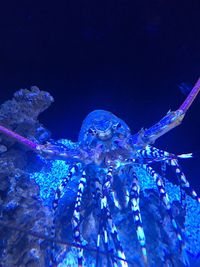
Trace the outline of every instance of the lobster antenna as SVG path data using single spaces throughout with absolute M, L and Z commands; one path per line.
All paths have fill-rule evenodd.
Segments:
M 25 234 L 33 236 L 39 239 L 45 240 L 47 241 L 56 243 L 68 246 L 68 247 L 72 247 L 81 248 L 87 251 L 92 252 L 101 253 L 99 254 L 105 255 L 109 254 L 110 257 L 114 259 L 121 260 L 130 264 L 133 264 L 133 262 L 129 260 L 124 259 L 118 256 L 112 254 L 112 252 L 106 252 L 99 250 L 97 251 L 97 249 L 87 246 L 83 246 L 78 244 L 65 241 L 55 238 L 51 238 L 47 236 L 41 234 L 37 232 L 30 230 L 23 229 L 23 228 L 6 223 L 0 220 L 0 226 L 13 230 L 25 233 Z
M 29 148 L 29 149 L 36 150 L 38 144 L 37 144 L 26 138 L 20 135 L 5 127 L 1 125 L 0 126 L 0 132 L 4 133 L 7 136 L 13 138 L 13 139 L 19 141 L 17 142 L 21 143 Z
M 188 96 L 179 108 L 179 110 L 182 110 L 185 114 L 186 112 L 192 104 L 200 90 L 200 78 L 199 78 L 191 91 Z

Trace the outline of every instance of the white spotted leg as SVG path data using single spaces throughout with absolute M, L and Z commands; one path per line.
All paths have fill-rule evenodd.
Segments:
M 145 148 L 138 151 L 137 150 L 138 159 L 132 159 L 133 162 L 138 163 L 149 164 L 155 162 L 165 162 L 165 161 L 179 158 L 186 159 L 194 157 L 192 153 L 189 153 L 177 155 L 174 154 L 157 148 L 149 145 L 148 144 Z
M 95 181 L 96 193 L 96 195 L 99 200 L 100 206 L 101 212 L 100 210 L 100 215 L 99 230 L 97 238 L 97 249 L 99 252 L 100 245 L 101 235 L 103 236 L 104 246 L 108 252 L 108 248 L 109 236 L 111 236 L 117 253 L 117 256 L 119 259 L 120 266 L 124 267 L 128 267 L 126 260 L 125 254 L 122 247 L 119 237 L 117 229 L 114 223 L 109 209 L 107 196 L 108 197 L 110 192 L 111 195 L 111 182 L 113 178 L 112 175 L 113 168 L 111 167 L 110 166 L 107 173 L 105 182 L 103 188 L 102 186 L 99 179 L 97 177 Z M 114 258 L 112 258 L 113 264 L 115 266 L 119 266 Z M 98 257 L 98 253 L 97 252 L 96 266 L 98 266 L 98 261 L 99 261 Z M 109 232 L 107 229 L 107 224 L 108 226 Z
M 53 214 L 53 221 L 51 229 L 51 238 L 55 238 L 56 236 L 55 224 L 56 212 L 58 207 L 59 201 L 63 196 L 65 192 L 66 187 L 68 183 L 78 170 L 79 167 L 77 163 L 69 168 L 69 171 L 66 177 L 63 178 L 60 184 L 56 190 L 54 199 L 52 204 Z M 53 266 L 55 263 L 55 243 L 52 244 L 50 262 L 50 266 Z
M 164 183 L 161 176 L 157 173 L 155 171 L 152 167 L 147 165 L 143 165 L 143 168 L 147 171 L 154 180 L 156 183 L 159 193 L 161 201 L 162 201 L 166 208 L 171 220 L 173 228 L 174 228 L 179 244 L 180 249 L 182 250 L 184 243 L 182 237 L 181 231 L 178 226 L 172 214 L 171 204 L 170 203 L 168 195 L 165 189 Z
M 179 183 L 181 187 L 181 193 L 183 193 L 183 191 L 189 195 L 200 203 L 200 198 L 195 191 L 191 188 L 190 184 L 182 170 L 178 162 L 178 159 L 188 159 L 193 157 L 193 153 L 191 153 L 176 155 L 163 150 L 158 149 L 152 146 L 148 145 L 146 148 L 141 150 L 137 152 L 138 154 L 142 159 L 143 160 L 138 159 L 144 163 L 142 164 L 146 164 L 159 161 L 162 162 L 161 170 L 164 175 L 165 175 L 166 169 L 166 164 L 167 164 L 173 169 L 176 174 Z M 134 161 L 134 159 L 131 160 Z
M 117 256 L 122 260 L 119 260 L 120 264 L 120 266 L 124 267 L 128 267 L 128 265 L 126 261 L 126 257 L 124 252 L 120 241 L 118 232 L 116 227 L 114 223 L 108 206 L 107 207 L 107 218 L 111 236 L 114 243 L 117 254 Z
M 75 243 L 79 245 L 82 245 L 82 242 L 80 232 L 80 216 L 82 198 L 84 190 L 86 183 L 86 173 L 87 172 L 83 171 L 79 182 L 77 194 L 76 199 L 75 206 L 72 218 L 72 222 L 74 237 Z M 78 248 L 78 267 L 82 267 L 83 263 L 83 248 Z
M 181 168 L 177 160 L 176 159 L 172 159 L 166 162 L 172 167 L 176 174 L 178 180 L 180 184 L 182 190 L 183 190 L 194 199 L 198 201 L 199 204 L 200 202 L 200 198 L 195 191 L 191 188 L 190 184 L 185 175 L 181 169 Z
M 140 188 L 138 182 L 138 180 L 134 172 L 132 175 L 132 177 L 133 179 L 130 192 L 130 201 L 131 209 L 133 213 L 134 223 L 135 223 L 137 236 L 139 242 L 142 250 L 142 252 L 144 263 L 147 267 L 147 261 L 148 263 L 147 256 L 146 245 L 145 236 L 143 228 L 142 221 L 139 204 L 139 196 Z
M 112 258 L 113 264 L 117 266 L 126 267 L 128 266 L 126 260 L 125 254 L 122 247 L 119 237 L 117 229 L 114 223 L 108 206 L 107 197 L 105 196 L 100 200 L 101 206 L 101 210 L 103 222 L 102 224 L 103 228 L 101 230 L 103 231 L 101 231 L 104 237 L 104 243 L 107 251 L 108 251 L 108 247 L 109 237 L 111 235 L 117 254 L 117 257 L 120 258 L 119 260 L 119 264 L 121 265 L 116 265 L 117 263 L 115 262 L 117 261 Z M 107 223 L 109 227 L 109 232 L 107 229 Z M 98 239 L 99 241 L 100 236 L 99 235 Z
M 69 168 L 69 171 L 66 177 L 63 178 L 60 184 L 56 190 L 54 199 L 53 203 L 53 207 L 54 213 L 57 209 L 59 201 L 63 196 L 65 192 L 66 187 L 68 183 L 76 172 L 77 172 L 79 168 L 78 164 L 77 164 L 73 165 L 73 166 Z
M 113 171 L 113 166 L 109 166 L 108 171 L 106 175 L 106 177 L 103 187 L 103 195 L 107 195 L 108 196 L 112 189 L 113 177 L 113 173 L 112 175 Z
M 96 196 L 100 203 L 100 213 L 99 228 L 97 238 L 97 249 L 96 262 L 96 266 L 100 265 L 99 264 L 99 253 L 100 245 L 101 235 L 103 235 L 104 245 L 107 253 L 108 251 L 108 235 L 106 223 L 107 219 L 106 209 L 107 205 L 107 196 L 106 196 L 110 191 L 111 187 L 112 173 L 113 168 L 111 166 L 108 171 L 105 182 L 103 186 L 98 178 L 96 178 L 95 182 L 96 192 Z M 109 262 L 108 252 L 107 255 L 107 261 Z

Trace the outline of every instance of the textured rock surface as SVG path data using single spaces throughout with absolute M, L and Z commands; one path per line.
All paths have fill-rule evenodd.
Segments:
M 48 92 L 40 91 L 36 86 L 32 86 L 30 90 L 24 89 L 17 91 L 14 95 L 12 100 L 7 101 L 0 106 L 0 123 L 5 126 L 31 139 L 40 141 L 41 142 L 47 140 L 49 137 L 49 132 L 39 123 L 38 118 L 39 114 L 46 110 L 54 100 L 52 96 Z M 6 142 L 7 145 L 12 144 L 16 141 L 9 139 L 9 142 Z M 2 139 L 7 141 L 7 138 L 4 138 L 4 136 L 1 136 Z
M 63 177 L 67 174 L 68 167 L 64 161 L 48 161 L 39 157 L 14 141 L 0 135 L 0 187 L 1 221 L 9 226 L 17 226 L 22 229 L 34 231 L 44 236 L 49 236 L 52 224 L 52 216 L 51 205 L 55 190 Z M 200 207 L 191 198 L 187 198 L 187 209 L 183 210 L 180 204 L 180 195 L 178 187 L 166 182 L 166 187 L 172 204 L 173 214 L 177 222 L 185 231 L 186 248 L 183 253 L 179 253 L 177 245 L 176 235 L 172 227 L 171 222 L 164 207 L 160 203 L 156 188 L 152 180 L 144 171 L 137 169 L 141 186 L 141 198 L 140 203 L 143 222 L 146 236 L 147 248 L 150 266 L 185 266 L 188 261 L 192 267 L 199 266 L 198 257 L 200 250 Z M 0 108 L 0 123 L 37 142 L 47 141 L 51 134 L 38 122 L 38 115 L 50 105 L 53 99 L 49 94 L 34 87 L 30 91 L 25 89 L 15 93 L 13 100 L 5 102 Z M 9 228 L 0 227 L 0 267 L 49 266 L 49 259 L 51 243 L 46 240 L 37 238 L 22 231 L 13 230 Z M 120 238 L 130 266 L 143 266 L 140 248 L 138 244 L 133 219 L 129 208 L 125 208 L 121 211 L 111 205 L 112 216 L 119 231 Z M 75 176 L 68 185 L 65 195 L 60 202 L 56 217 L 57 238 L 65 241 L 72 242 L 71 218 L 76 194 L 77 180 Z M 88 246 L 95 249 L 98 226 L 98 211 L 92 202 L 91 192 L 87 188 L 83 201 L 83 217 L 82 228 L 83 238 L 88 242 Z M 66 253 L 59 257 L 60 266 L 75 266 L 77 259 L 77 249 L 68 246 Z M 91 266 L 95 264 L 96 253 L 86 250 L 84 254 L 86 259 L 86 266 Z M 63 245 L 56 244 L 57 256 L 63 249 Z M 101 255 L 101 264 L 106 263 L 106 255 Z M 70 145 L 66 139 L 59 142 Z M 121 189 L 121 182 L 117 181 L 117 187 Z
M 51 212 L 49 208 L 44 206 L 39 196 L 39 188 L 35 181 L 30 180 L 27 170 L 31 159 L 36 157 L 21 145 L 17 144 L 11 139 L 1 135 L 0 146 L 0 191 L 1 213 L 1 220 L 8 225 L 16 225 L 24 229 L 32 230 L 48 234 L 48 228 L 52 220 Z M 49 106 L 53 99 L 48 93 L 40 91 L 38 88 L 34 87 L 29 90 L 23 89 L 15 93 L 13 100 L 5 102 L 0 108 L 0 123 L 21 134 L 39 142 L 44 139 L 49 138 L 49 134 L 39 122 L 37 116 Z M 45 266 L 45 255 L 41 240 L 15 230 L 10 230 L 1 227 L 0 231 L 1 239 L 0 255 L 1 255 L 0 265 L 5 267 L 18 266 Z M 38 170 L 39 164 L 34 168 Z

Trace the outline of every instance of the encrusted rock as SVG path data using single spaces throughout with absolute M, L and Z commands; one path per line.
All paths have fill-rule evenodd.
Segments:
M 2 224 L 10 228 L 0 227 L 0 236 L 2 241 L 0 244 L 0 266 L 5 267 L 11 267 L 37 266 L 41 267 L 45 266 L 46 249 L 48 245 L 43 245 L 41 240 L 28 234 L 31 230 L 43 234 L 49 235 L 52 222 L 51 210 L 46 206 L 44 206 L 39 193 L 39 187 L 34 181 L 30 179 L 27 169 L 29 165 L 30 152 L 22 147 L 14 146 L 15 142 L 1 134 L 0 147 L 0 201 L 1 205 L 0 211 Z M 23 89 L 15 93 L 13 99 L 2 104 L 0 108 L 0 124 L 12 129 L 25 136 L 32 137 L 38 142 L 45 140 L 49 138 L 49 132 L 38 122 L 38 115 L 50 106 L 53 100 L 49 93 L 41 91 L 36 87 L 32 87 L 31 90 Z M 26 231 L 26 233 L 15 230 L 16 226 Z M 39 170 L 37 166 L 33 167 Z M 31 153 L 33 157 L 36 156 Z

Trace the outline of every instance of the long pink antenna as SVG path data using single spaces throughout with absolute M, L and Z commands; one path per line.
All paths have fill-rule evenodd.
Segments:
M 185 114 L 186 112 L 192 104 L 193 102 L 200 90 L 200 78 L 199 78 L 191 91 L 184 102 L 183 103 L 179 108 L 179 110 L 182 110 Z
M 37 146 L 39 145 L 18 134 L 7 128 L 4 128 L 6 127 L 0 125 L 0 132 L 2 132 L 3 133 L 9 137 L 10 137 L 16 140 L 29 148 L 33 150 L 36 150 Z

